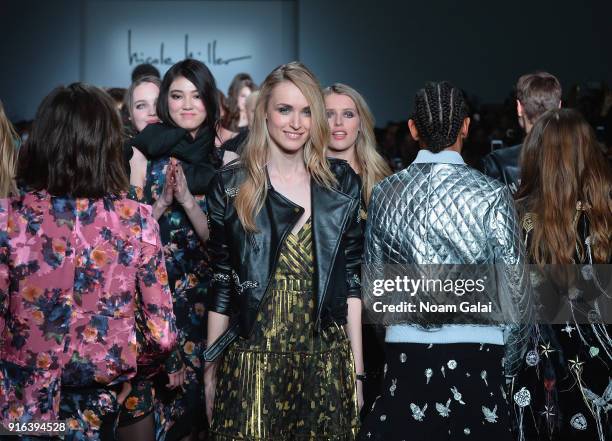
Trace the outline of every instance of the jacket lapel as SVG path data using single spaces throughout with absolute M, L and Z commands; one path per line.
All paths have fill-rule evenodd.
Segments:
M 278 255 L 286 236 L 301 216 L 303 212 L 303 208 L 293 203 L 276 191 L 270 188 L 266 200 L 264 209 L 266 210 L 269 221 L 268 227 L 270 231 L 269 244 L 263 245 L 269 247 L 273 244 L 276 245 L 275 249 L 270 251 L 276 253 L 266 261 L 271 265 L 267 272 L 272 275 L 275 270 L 272 266 L 278 261 Z
M 311 179 L 311 198 L 314 256 L 317 303 L 317 313 L 316 317 L 320 317 L 320 310 L 323 303 L 326 290 L 332 270 L 329 266 L 333 265 L 346 221 L 352 206 L 352 198 L 336 190 L 323 188 Z

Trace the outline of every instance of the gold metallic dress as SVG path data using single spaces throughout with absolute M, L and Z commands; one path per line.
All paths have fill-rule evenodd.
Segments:
M 316 334 L 314 325 L 315 303 L 312 289 L 313 263 L 311 224 L 309 220 L 297 235 L 289 234 L 282 248 L 274 278 L 262 302 L 255 327 L 249 340 L 241 338 L 229 347 L 221 360 L 217 375 L 217 384 L 211 432 L 214 440 L 221 441 L 237 440 L 312 441 L 353 441 L 356 435 L 359 423 L 352 351 L 343 327 L 334 325 Z

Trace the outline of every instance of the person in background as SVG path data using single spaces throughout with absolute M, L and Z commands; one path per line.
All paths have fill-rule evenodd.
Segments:
M 157 366 L 139 366 L 137 374 L 131 381 L 131 391 L 124 402 L 121 411 L 118 427 L 118 441 L 149 441 L 155 439 L 155 429 L 154 412 L 156 403 L 158 415 L 162 415 L 161 403 L 155 401 L 155 384 L 154 377 L 159 374 L 162 369 L 164 360 L 162 358 Z M 140 132 L 148 125 L 160 122 L 155 111 L 161 82 L 158 78 L 151 76 L 141 76 L 131 84 L 126 93 L 125 100 L 125 105 L 129 113 L 130 131 L 135 134 Z M 131 137 L 124 144 L 124 153 L 129 161 L 130 179 L 141 185 L 145 178 L 148 164 L 145 156 L 131 145 Z M 140 348 L 144 343 L 141 327 L 145 326 L 137 315 L 137 341 Z M 142 187 L 131 187 L 130 191 L 135 190 L 134 199 L 142 198 Z
M 533 289 L 539 294 L 542 322 L 535 329 L 516 388 L 526 387 L 530 391 L 532 399 L 521 428 L 527 440 L 612 440 L 612 420 L 611 416 L 612 384 L 610 377 L 612 362 L 612 341 L 610 325 L 601 317 L 593 317 L 590 311 L 605 311 L 605 304 L 610 302 L 610 275 L 608 267 L 612 260 L 612 173 L 598 145 L 593 129 L 578 111 L 567 109 L 553 109 L 541 115 L 524 141 L 521 162 L 522 179 L 517 198 L 523 233 L 532 270 Z M 545 321 L 564 309 L 572 312 L 564 324 L 547 325 Z
M 211 235 L 210 246 L 214 275 L 209 300 L 209 346 L 205 355 L 206 408 L 213 440 L 247 439 L 289 441 L 298 439 L 321 440 L 353 440 L 358 428 L 358 409 L 362 403 L 361 388 L 355 374 L 363 374 L 361 343 L 361 307 L 359 278 L 362 241 L 359 180 L 346 161 L 324 158 L 329 133 L 320 86 L 312 73 L 300 63 L 293 62 L 278 67 L 268 75 L 262 86 L 255 111 L 254 125 L 243 154 L 243 161 L 232 164 L 219 172 L 209 195 Z
M 364 261 L 364 292 L 369 293 L 374 280 L 385 280 L 391 268 L 401 270 L 397 277 L 417 277 L 412 271 L 429 279 L 446 279 L 445 271 L 465 265 L 478 265 L 487 278 L 489 266 L 496 264 L 491 280 L 499 280 L 501 289 L 486 289 L 479 293 L 479 301 L 490 305 L 498 321 L 491 323 L 489 314 L 466 317 L 463 313 L 429 313 L 420 306 L 388 324 L 385 339 L 386 370 L 382 393 L 364 422 L 359 436 L 360 440 L 393 441 L 407 439 L 419 441 L 464 439 L 488 441 L 512 440 L 505 388 L 505 375 L 511 377 L 517 372 L 527 340 L 527 328 L 532 312 L 518 223 L 511 194 L 502 184 L 467 166 L 460 155 L 470 122 L 462 91 L 447 82 L 429 82 L 416 94 L 414 114 L 408 122 L 410 132 L 421 148 L 414 162 L 404 170 L 383 180 L 375 187 L 370 200 L 366 227 Z M 455 291 L 441 298 L 426 288 L 418 292 L 418 301 L 449 305 L 456 299 Z M 370 294 L 365 300 L 366 309 L 376 311 Z M 484 277 L 479 273 L 468 273 L 468 278 Z M 506 324 L 505 318 L 512 318 L 514 322 Z
M 224 150 L 235 152 L 240 154 L 247 139 L 250 131 L 253 125 L 255 108 L 258 96 L 259 96 L 259 90 L 253 92 L 247 97 L 245 105 L 246 111 L 247 112 L 248 126 L 247 130 L 240 130 L 237 135 L 226 142 L 222 146 Z
M 248 119 L 245 104 L 248 96 L 258 88 L 248 73 L 238 73 L 233 79 L 228 90 L 228 112 L 223 120 L 223 126 L 228 129 L 234 132 L 238 132 L 247 128 L 248 124 Z
M 374 133 L 374 118 L 364 98 L 355 90 L 349 86 L 338 83 L 324 89 L 327 119 L 330 129 L 330 139 L 327 152 L 328 156 L 346 160 L 354 171 L 360 176 L 363 184 L 363 196 L 366 208 L 373 189 L 376 184 L 391 174 L 391 170 L 382 156 L 378 153 Z
M 539 117 L 548 110 L 560 108 L 562 91 L 560 81 L 553 75 L 546 72 L 537 72 L 521 76 L 516 84 L 517 93 L 516 106 L 519 124 L 527 135 Z M 514 146 L 496 150 L 483 157 L 482 167 L 483 173 L 498 180 L 507 185 L 514 195 L 520 186 L 521 173 L 519 165 L 519 160 L 522 149 L 522 143 Z
M 65 421 L 68 427 L 64 440 L 113 440 L 119 409 L 129 390 L 129 381 L 135 375 L 137 365 L 145 366 L 157 363 L 175 347 L 177 333 L 158 227 L 149 207 L 127 198 L 128 181 L 121 163 L 121 121 L 111 98 L 101 89 L 82 83 L 57 88 L 43 100 L 37 112 L 31 136 L 20 152 L 17 177 L 22 193 L 0 201 L 0 418 L 5 428 L 8 422 Z M 144 324 L 141 351 L 137 351 L 135 315 L 141 315 Z
M 124 144 L 124 154 L 129 177 L 130 177 L 130 184 L 142 188 L 146 179 L 147 167 L 147 159 L 140 151 L 132 146 L 132 138 L 143 130 L 148 124 L 156 124 L 160 122 L 157 116 L 157 101 L 161 85 L 161 81 L 157 78 L 152 76 L 142 76 L 131 84 L 126 93 L 125 100 L 125 104 L 128 110 L 128 118 L 130 123 L 127 132 L 132 134 Z
M 106 89 L 106 91 L 112 98 L 115 102 L 116 104 L 116 108 L 120 111 L 123 109 L 124 105 L 124 100 L 126 93 L 126 89 L 124 88 L 112 87 L 114 88 L 110 88 Z
M 179 333 L 179 348 L 166 360 L 165 369 L 169 378 L 156 390 L 158 399 L 163 405 L 164 412 L 157 427 L 157 439 L 165 436 L 167 440 L 187 439 L 196 440 L 205 427 L 201 411 L 204 407 L 203 375 L 201 362 L 206 336 L 205 301 L 211 276 L 206 240 L 208 240 L 207 209 L 205 194 L 216 169 L 237 155 L 225 152 L 215 146 L 216 129 L 219 113 L 215 80 L 209 69 L 201 61 L 186 59 L 172 66 L 165 74 L 157 102 L 157 116 L 162 123 L 147 125 L 131 142 L 149 160 L 146 174 L 140 180 L 132 179 L 132 184 L 144 188 L 144 200 L 153 206 L 153 216 L 159 220 L 161 235 Z
M 106 91 L 112 98 L 116 102 L 116 107 L 120 114 L 122 121 L 124 129 L 125 128 L 130 126 L 129 121 L 129 113 L 127 108 L 124 104 L 124 100 L 126 93 L 126 88 L 121 88 L 115 87 L 113 88 L 107 88 Z
M 15 182 L 15 168 L 17 156 L 17 151 L 20 139 L 18 135 L 6 115 L 2 102 L 0 100 L 0 198 L 4 198 L 13 195 L 17 195 L 17 188 Z
M 361 214 L 365 224 L 368 203 L 374 186 L 383 179 L 392 174 L 391 170 L 382 156 L 378 153 L 374 133 L 374 118 L 364 98 L 354 89 L 346 85 L 338 83 L 324 89 L 324 94 L 327 118 L 330 129 L 330 138 L 327 152 L 328 156 L 346 160 L 354 171 L 361 177 L 363 205 L 365 209 Z M 369 409 L 380 390 L 383 372 L 384 356 L 383 348 L 377 335 L 377 328 L 371 324 L 364 324 L 363 329 L 363 345 L 366 380 L 364 386 L 364 408 Z
M 131 74 L 131 80 L 133 84 L 142 77 L 154 77 L 161 80 L 161 76 L 159 71 L 156 67 L 151 64 L 147 63 L 136 65 Z
M 223 122 L 229 112 L 227 101 L 225 96 L 221 90 L 217 89 L 217 93 L 219 102 L 219 122 L 216 127 L 217 133 L 215 140 L 215 146 L 219 147 L 232 140 L 238 135 L 238 131 L 233 131 L 224 126 Z

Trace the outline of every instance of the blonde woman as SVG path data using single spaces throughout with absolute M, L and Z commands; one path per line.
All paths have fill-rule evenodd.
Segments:
M 254 121 L 241 162 L 230 165 L 218 173 L 209 197 L 210 247 L 214 274 L 210 294 L 208 332 L 209 346 L 206 352 L 205 380 L 207 407 L 213 440 L 247 439 L 268 440 L 353 440 L 358 426 L 358 412 L 362 399 L 360 376 L 363 372 L 361 340 L 360 260 L 362 245 L 359 180 L 346 161 L 324 158 L 329 135 L 323 98 L 316 77 L 302 64 L 294 62 L 278 67 L 265 79 L 255 108 Z
M 2 102 L 0 100 L 0 198 L 4 198 L 17 193 L 17 189 L 14 178 L 15 176 L 15 168 L 17 153 L 16 142 L 20 139 L 10 122 L 6 116 Z
M 392 174 L 391 170 L 385 160 L 377 151 L 374 130 L 374 118 L 365 100 L 355 89 L 341 83 L 337 83 L 324 89 L 326 112 L 330 130 L 329 148 L 327 152 L 328 156 L 346 160 L 357 174 L 361 176 L 363 187 L 363 197 L 367 208 L 373 187 L 384 178 Z
M 356 90 L 345 84 L 337 83 L 324 89 L 324 94 L 327 118 L 330 130 L 330 136 L 327 153 L 328 156 L 346 160 L 352 168 L 362 178 L 362 197 L 365 209 L 361 214 L 365 221 L 367 208 L 374 185 L 393 173 L 384 158 L 377 152 L 374 130 L 374 118 L 364 98 Z M 383 344 L 384 328 L 368 324 L 363 326 L 364 369 L 367 377 L 364 387 L 364 404 L 366 408 L 370 408 L 379 393 L 382 382 L 384 363 L 384 353 Z

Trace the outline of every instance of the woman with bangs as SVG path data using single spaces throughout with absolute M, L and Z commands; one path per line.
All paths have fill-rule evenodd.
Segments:
M 156 378 L 156 400 L 162 404 L 163 412 L 156 414 L 156 439 L 177 440 L 196 440 L 205 429 L 201 414 L 204 403 L 201 360 L 206 337 L 205 302 L 211 275 L 206 242 L 208 238 L 206 191 L 216 171 L 223 163 L 237 157 L 233 152 L 226 153 L 215 145 L 219 115 L 219 104 L 215 79 L 210 71 L 201 61 L 187 58 L 171 67 L 164 75 L 156 105 L 156 113 L 161 123 L 148 125 L 132 139 L 132 144 L 147 160 L 146 167 L 132 167 L 131 184 L 143 188 L 144 200 L 153 207 L 153 215 L 158 219 L 179 333 L 179 347 L 165 362 L 165 375 Z
M 362 244 L 359 179 L 345 161 L 324 158 L 329 135 L 323 98 L 316 77 L 300 63 L 294 62 L 276 68 L 264 81 L 256 105 L 253 125 L 241 162 L 232 164 L 218 173 L 209 195 L 210 245 L 213 274 L 210 296 L 205 375 L 207 410 L 213 439 L 293 440 L 298 439 L 353 440 L 358 428 L 358 411 L 363 399 L 356 385 L 356 374 L 363 374 L 361 343 L 360 263 Z
M 527 251 L 532 265 L 532 284 L 540 300 L 541 322 L 550 321 L 562 309 L 570 312 L 566 324 L 538 324 L 517 388 L 526 387 L 533 397 L 530 407 L 533 418 L 524 418 L 524 429 L 527 439 L 573 440 L 578 439 L 601 440 L 612 439 L 612 426 L 609 413 L 612 408 L 612 382 L 609 375 L 612 362 L 612 342 L 610 327 L 597 311 L 605 311 L 605 303 L 610 303 L 610 276 L 608 268 L 612 260 L 612 173 L 598 145 L 592 128 L 576 110 L 554 109 L 540 117 L 525 140 L 521 160 L 522 177 L 517 199 Z

